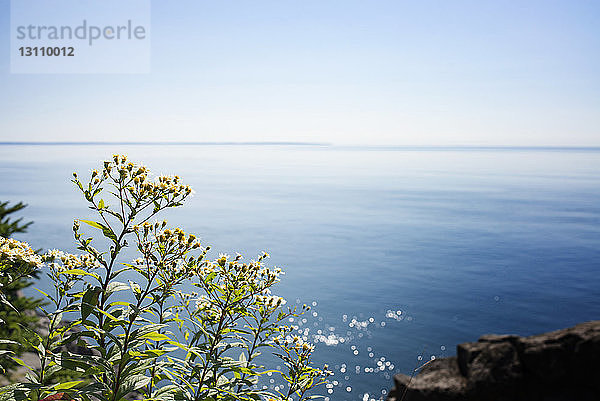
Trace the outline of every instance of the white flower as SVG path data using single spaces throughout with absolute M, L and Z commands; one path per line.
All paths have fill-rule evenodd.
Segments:
M 0 237 L 0 261 L 20 262 L 28 264 L 35 267 L 41 267 L 43 263 L 43 259 L 38 255 L 35 252 L 27 243 L 18 241 L 13 239 Z
M 200 298 L 196 300 L 196 310 L 199 311 L 203 311 L 210 308 L 211 306 L 210 300 L 205 296 L 201 296 Z

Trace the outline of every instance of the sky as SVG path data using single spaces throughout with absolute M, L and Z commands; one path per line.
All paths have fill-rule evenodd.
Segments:
M 10 72 L 10 0 L 0 0 L 0 141 L 159 141 L 244 142 L 250 141 L 319 142 L 346 145 L 503 146 L 600 146 L 600 1 L 399 1 L 308 0 L 246 1 L 153 1 L 151 12 L 151 72 L 144 74 L 14 74 Z

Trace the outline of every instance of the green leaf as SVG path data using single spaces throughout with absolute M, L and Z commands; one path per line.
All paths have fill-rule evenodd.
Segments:
M 155 350 L 149 349 L 151 350 L 146 350 L 142 352 L 136 351 L 129 351 L 130 356 L 136 358 L 142 359 L 153 358 L 157 358 L 169 352 L 167 351 L 169 350 Z
M 63 369 L 63 368 L 61 365 L 55 364 L 45 369 L 45 377 L 48 378 L 52 376 L 54 374 Z
M 154 341 L 160 341 L 167 340 L 167 341 L 171 340 L 169 337 L 163 334 L 156 332 L 153 332 L 142 335 L 141 338 L 143 338 L 148 339 Z
M 43 291 L 37 288 L 33 288 L 48 298 L 53 299 L 50 295 Z
M 141 374 L 136 374 L 138 375 L 133 375 L 128 377 L 123 381 L 121 386 L 117 394 L 117 399 L 133 391 L 141 388 L 146 386 L 150 383 L 151 379 L 145 375 Z
M 70 275 L 83 276 L 91 276 L 99 280 L 100 279 L 98 275 L 94 273 L 90 273 L 85 271 L 86 270 L 78 269 L 71 269 L 61 272 L 60 274 Z
M 185 398 L 175 398 L 176 394 L 180 392 L 179 386 L 170 384 L 172 385 L 166 385 L 162 387 L 155 391 L 152 395 L 152 400 L 161 401 L 165 401 L 182 400 Z
M 95 228 L 97 228 L 102 230 L 105 227 L 101 224 L 93 221 L 88 220 L 84 220 L 80 219 L 79 221 L 87 224 Z
M 38 389 L 41 387 L 39 384 L 29 383 L 16 383 L 0 388 L 0 401 L 12 401 L 31 400 L 31 397 L 29 397 L 29 391 Z
M 42 337 L 36 332 L 23 324 L 19 324 L 20 328 L 24 331 L 28 335 L 22 338 L 34 347 L 42 343 L 43 341 Z
M 115 292 L 121 291 L 124 290 L 128 290 L 131 288 L 128 284 L 116 281 L 114 281 L 109 283 L 105 292 L 105 295 L 107 298 Z
M 11 357 L 11 359 L 20 365 L 27 368 L 28 369 L 33 371 L 33 369 L 28 366 L 24 361 L 19 358 L 15 357 Z
M 118 240 L 116 236 L 110 228 L 98 222 L 96 222 L 88 220 L 78 220 L 85 223 L 95 228 L 99 229 L 103 231 L 104 236 L 114 241 L 114 242 L 118 242 Z
M 98 205 L 98 209 L 104 209 L 105 205 L 103 198 L 102 200 L 101 198 Z
M 98 311 L 109 318 L 111 320 L 115 322 L 123 323 L 127 323 L 125 320 L 116 318 L 111 314 L 98 308 L 94 308 Z
M 0 292 L 0 302 L 4 304 L 13 310 L 18 313 L 21 313 L 10 303 L 2 292 Z
M 92 398 L 95 400 L 98 394 L 100 394 L 103 392 L 107 391 L 108 389 L 107 385 L 103 383 L 95 382 L 96 383 L 91 383 L 87 385 L 84 387 L 78 389 L 78 394 L 79 396 L 83 396 L 85 394 L 90 394 L 96 396 L 96 397 Z M 84 400 L 89 400 L 89 398 L 84 398 Z M 102 398 L 100 399 L 104 400 L 106 399 Z
M 83 297 L 81 307 L 81 313 L 82 321 L 85 321 L 91 313 L 98 302 L 99 295 L 101 291 L 101 289 L 97 287 L 92 287 L 87 290 Z
M 156 332 L 157 332 L 161 329 L 168 326 L 165 324 L 147 324 L 131 333 L 131 337 L 132 339 L 137 338 L 139 338 L 149 333 Z
M 61 383 L 56 384 L 53 388 L 56 390 L 59 390 L 70 389 L 84 382 L 83 380 L 78 380 L 80 381 L 72 381 Z

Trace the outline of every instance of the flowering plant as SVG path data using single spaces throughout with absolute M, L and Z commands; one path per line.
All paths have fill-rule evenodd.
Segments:
M 44 311 L 49 318 L 49 329 L 46 337 L 32 332 L 29 341 L 39 354 L 41 369 L 30 372 L 27 383 L 16 383 L 0 389 L 0 399 L 32 399 L 37 401 L 58 395 L 84 400 L 119 401 L 127 399 L 162 400 L 303 400 L 316 397 L 309 391 L 325 381 L 330 372 L 311 364 L 312 346 L 291 335 L 292 329 L 284 324 L 285 320 L 309 309 L 285 307 L 285 299 L 271 294 L 271 289 L 279 280 L 282 270 L 265 265 L 268 254 L 264 253 L 255 260 L 244 261 L 240 254 L 233 257 L 221 254 L 215 261 L 208 258 L 209 247 L 203 247 L 195 236 L 177 228 L 169 228 L 166 221 L 154 221 L 163 210 L 179 206 L 192 194 L 191 188 L 183 184 L 178 176 L 161 176 L 152 180 L 146 167 L 129 162 L 125 156 L 117 155 L 105 162 L 101 171 L 93 170 L 88 180 L 81 180 L 75 173 L 72 180 L 98 218 L 94 220 L 76 220 L 73 226 L 74 238 L 83 255 L 72 255 L 54 250 L 35 260 L 36 267 L 42 264 L 54 286 L 54 292 L 46 295 L 53 309 Z M 284 362 L 285 371 L 266 370 L 258 361 L 262 350 L 269 350 Z M 261 375 L 279 373 L 287 385 L 277 386 L 284 391 L 269 392 L 259 386 Z M 125 262 L 123 254 L 127 248 L 133 248 L 138 255 L 132 262 Z M 87 235 L 81 224 L 101 235 Z M 71 378 L 66 382 L 55 379 L 66 374 Z M 194 286 L 197 292 L 186 292 Z
M 22 218 L 12 219 L 11 215 L 24 209 L 26 205 L 20 202 L 12 205 L 7 201 L 2 201 L 0 207 L 0 343 L 4 344 L 0 354 L 18 356 L 28 350 L 21 345 L 25 343 L 24 338 L 27 334 L 24 328 L 35 328 L 40 320 L 35 312 L 43 304 L 42 300 L 32 297 L 23 295 L 23 290 L 31 286 L 39 267 L 40 260 L 38 255 L 26 244 L 10 238 L 14 234 L 26 232 L 32 222 L 23 223 Z M 17 366 L 15 362 L 6 357 L 0 359 L 0 374 L 8 376 L 12 375 Z

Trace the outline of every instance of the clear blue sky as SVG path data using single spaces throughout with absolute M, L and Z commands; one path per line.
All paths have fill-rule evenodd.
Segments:
M 0 0 L 0 141 L 314 141 L 344 144 L 387 145 L 600 145 L 600 1 L 350 1 L 314 0 L 292 1 L 152 1 L 152 73 L 136 75 L 21 75 L 9 73 L 9 0 Z

